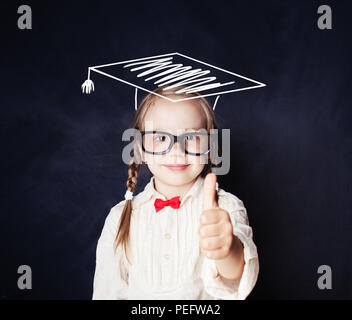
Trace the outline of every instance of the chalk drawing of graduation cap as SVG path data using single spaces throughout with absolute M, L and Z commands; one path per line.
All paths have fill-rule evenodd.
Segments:
M 179 53 L 170 53 L 161 55 L 88 67 L 88 79 L 82 84 L 81 88 L 83 93 L 90 94 L 94 89 L 94 84 L 91 79 L 91 72 L 95 72 L 102 75 L 129 85 L 135 88 L 135 109 L 137 110 L 137 101 L 138 89 L 150 93 L 154 94 L 164 99 L 175 102 L 205 97 L 216 96 L 213 106 L 214 111 L 218 100 L 221 95 L 240 91 L 258 88 L 266 86 L 265 84 L 249 78 L 223 69 L 190 57 Z M 167 90 L 181 86 L 183 87 L 175 93 L 183 93 L 179 98 L 172 98 L 158 94 L 152 91 L 157 87 L 165 86 L 163 90 Z M 195 96 L 185 97 L 184 93 L 193 93 L 198 92 L 201 96 Z

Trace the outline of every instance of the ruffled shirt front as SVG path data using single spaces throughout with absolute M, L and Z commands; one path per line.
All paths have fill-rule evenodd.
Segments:
M 215 260 L 209 259 L 200 251 L 198 232 L 203 205 L 203 187 L 204 179 L 200 175 L 194 184 L 185 196 L 180 198 L 180 208 L 176 209 L 166 206 L 156 214 L 154 206 L 155 198 L 167 199 L 154 189 L 154 178 L 153 176 L 143 191 L 133 198 L 130 228 L 130 239 L 128 255 L 129 263 L 121 246 L 114 253 L 114 241 L 117 233 L 119 220 L 125 203 L 125 199 L 112 207 L 107 217 L 100 237 L 98 241 L 96 253 L 96 267 L 93 288 L 93 299 L 136 300 L 232 300 L 245 299 L 251 292 L 257 280 L 259 269 L 257 249 L 253 241 L 252 229 L 249 225 L 247 214 L 242 201 L 232 194 L 218 188 L 218 206 L 228 212 L 233 226 L 233 232 L 243 243 L 245 264 L 242 276 L 239 280 L 230 280 L 222 277 L 216 267 Z

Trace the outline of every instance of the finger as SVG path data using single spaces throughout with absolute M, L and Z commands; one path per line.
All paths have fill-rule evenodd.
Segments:
M 229 254 L 229 250 L 224 247 L 222 247 L 222 248 L 214 250 L 206 250 L 202 249 L 203 252 L 205 256 L 209 259 L 216 260 L 220 260 L 227 256 Z
M 203 211 L 200 217 L 200 224 L 203 225 L 213 224 L 217 224 L 226 218 L 226 212 L 219 208 L 217 209 L 210 209 Z
M 199 236 L 201 239 L 204 238 L 217 236 L 221 236 L 222 232 L 221 231 L 221 225 L 219 224 L 214 224 L 216 225 L 210 224 L 212 225 L 202 225 L 199 229 Z
M 223 237 L 211 237 L 204 239 L 200 239 L 200 246 L 202 250 L 212 251 L 213 250 L 218 250 L 220 249 L 227 244 L 228 241 Z
M 217 236 L 223 236 L 232 235 L 233 229 L 232 225 L 221 223 L 216 223 L 214 224 L 202 224 L 199 228 L 199 237 L 202 238 Z
M 218 208 L 218 204 L 217 204 L 215 196 L 216 196 L 216 184 L 217 178 L 215 174 L 213 173 L 208 173 L 204 180 L 203 193 L 204 197 L 203 204 L 203 210 L 208 210 L 214 208 Z

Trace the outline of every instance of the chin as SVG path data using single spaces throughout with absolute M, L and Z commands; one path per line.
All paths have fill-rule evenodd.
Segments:
M 190 182 L 196 178 L 197 177 L 191 177 L 193 176 L 175 174 L 175 175 L 170 174 L 164 179 L 167 184 L 174 185 L 182 185 Z

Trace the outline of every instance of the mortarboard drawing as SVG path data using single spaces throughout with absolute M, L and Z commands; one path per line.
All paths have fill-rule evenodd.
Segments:
M 89 94 L 95 89 L 93 81 L 90 79 L 91 72 L 95 72 L 131 86 L 135 88 L 135 108 L 137 111 L 137 99 L 138 89 L 154 94 L 164 99 L 174 102 L 199 98 L 204 97 L 217 96 L 213 105 L 214 111 L 219 97 L 224 94 L 263 87 L 267 85 L 244 76 L 228 71 L 182 54 L 178 53 L 171 53 L 162 55 L 143 58 L 88 67 L 88 79 L 82 84 L 81 88 L 83 93 Z M 164 90 L 171 89 L 182 85 L 184 87 L 175 93 L 186 93 L 198 92 L 201 96 L 190 96 L 189 98 L 182 96 L 178 99 L 166 97 L 153 92 L 156 86 L 165 86 Z

